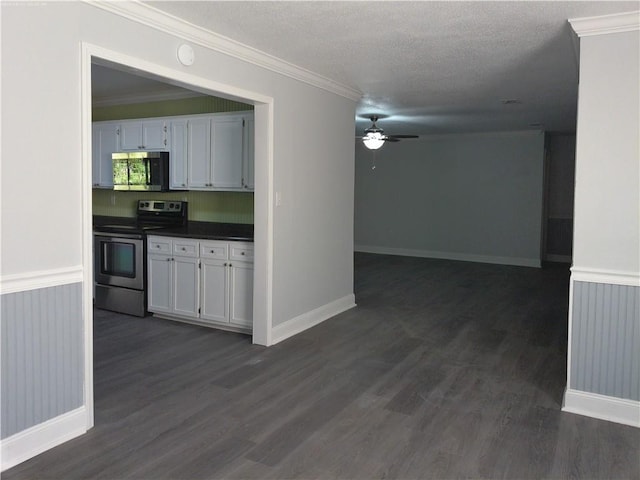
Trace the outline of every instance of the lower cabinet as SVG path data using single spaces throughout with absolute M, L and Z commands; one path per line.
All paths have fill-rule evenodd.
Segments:
M 148 273 L 148 311 L 158 314 L 218 326 L 227 326 L 251 331 L 253 322 L 253 245 L 249 243 L 200 240 L 155 236 L 149 236 L 147 265 Z

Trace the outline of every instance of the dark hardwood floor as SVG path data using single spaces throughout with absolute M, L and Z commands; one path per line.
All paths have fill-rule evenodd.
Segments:
M 270 349 L 252 345 L 247 336 L 148 318 L 143 319 L 95 311 L 95 427 L 86 434 L 3 473 L 2 479 L 300 479 L 555 478 L 640 479 L 640 429 L 560 412 L 566 372 L 568 268 L 555 266 L 538 269 L 356 253 L 356 307 Z

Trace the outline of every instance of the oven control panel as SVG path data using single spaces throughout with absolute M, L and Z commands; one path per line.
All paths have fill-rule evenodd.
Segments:
M 186 202 L 173 200 L 140 200 L 138 203 L 138 212 L 166 212 L 179 213 L 184 211 Z

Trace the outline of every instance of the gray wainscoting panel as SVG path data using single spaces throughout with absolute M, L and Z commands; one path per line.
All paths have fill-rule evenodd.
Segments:
M 584 282 L 576 281 L 573 287 L 573 300 L 571 354 L 571 388 L 577 390 L 632 400 L 640 401 L 640 287 Z
M 80 407 L 83 403 L 84 364 L 83 349 L 82 291 L 81 283 L 76 283 L 2 295 L 0 312 L 1 324 L 1 422 L 0 435 L 2 439 Z

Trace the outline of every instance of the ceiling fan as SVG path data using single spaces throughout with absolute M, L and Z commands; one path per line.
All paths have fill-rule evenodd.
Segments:
M 365 147 L 372 150 L 376 150 L 382 147 L 385 142 L 397 142 L 401 139 L 414 138 L 418 138 L 418 135 L 386 135 L 381 128 L 377 127 L 376 122 L 381 118 L 385 118 L 380 115 L 368 115 L 364 118 L 369 118 L 373 124 L 370 127 L 364 130 L 364 134 L 361 138 Z

